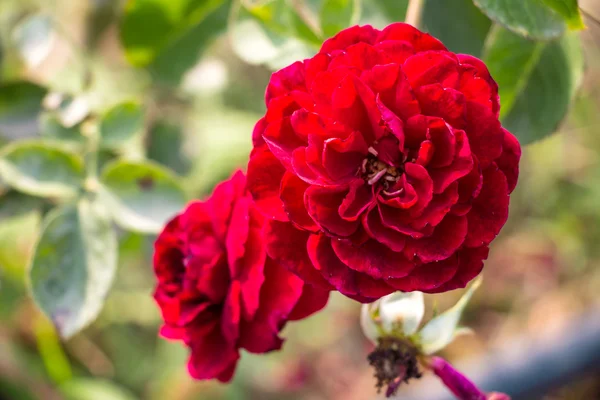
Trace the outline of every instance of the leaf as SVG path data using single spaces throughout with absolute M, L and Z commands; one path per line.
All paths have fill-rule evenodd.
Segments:
M 584 67 L 582 50 L 580 41 L 576 33 L 566 35 L 558 41 L 548 43 L 543 50 L 535 67 L 531 72 L 526 84 L 522 85 L 522 89 L 512 107 L 502 120 L 504 127 L 516 135 L 519 139 L 522 145 L 538 140 L 556 131 L 559 125 L 566 115 L 582 79 Z
M 116 270 L 117 258 L 117 242 L 115 233 L 108 213 L 101 203 L 83 198 L 77 205 L 56 209 L 46 216 L 43 230 L 36 247 L 29 271 L 30 285 L 34 299 L 39 307 L 52 320 L 62 338 L 69 338 L 93 321 L 100 311 L 110 288 Z
M 564 19 L 544 3 L 545 0 L 473 0 L 475 4 L 489 17 L 493 20 L 503 25 L 512 31 L 526 37 L 541 40 L 547 40 L 559 37 L 563 34 L 566 28 Z
M 266 64 L 272 69 L 279 69 L 296 61 L 313 56 L 322 41 L 317 34 L 300 19 L 295 10 L 291 9 L 284 0 L 273 0 L 247 7 L 236 4 L 230 24 L 229 31 L 233 49 L 240 58 L 250 64 Z
M 551 8 L 564 18 L 569 28 L 575 30 L 580 30 L 586 28 L 582 18 L 579 8 L 577 0 L 542 0 L 544 4 Z
M 356 23 L 359 17 L 360 8 L 360 0 L 325 0 L 323 3 L 320 14 L 321 28 L 325 37 L 329 37 L 333 36 L 342 30 Z
M 0 132 L 6 137 L 10 139 L 14 139 L 34 136 L 38 131 L 37 119 L 41 111 L 42 100 L 46 94 L 46 89 L 32 83 L 24 81 L 19 81 L 0 84 Z
M 371 1 L 364 1 L 363 4 L 362 16 L 365 20 L 364 23 L 371 23 L 377 25 L 382 25 L 377 27 L 382 28 L 386 25 L 393 22 L 401 22 L 405 20 L 409 0 L 375 0 Z M 378 24 L 371 20 L 372 15 L 375 14 L 375 20 L 382 18 L 385 20 L 384 24 Z
M 84 165 L 81 157 L 58 146 L 49 144 L 39 141 L 21 141 L 5 146 L 0 155 L 0 176 L 4 182 L 19 191 L 36 196 L 47 197 L 70 198 L 77 194 L 84 176 Z
M 101 379 L 81 378 L 77 378 L 64 383 L 60 388 L 66 400 L 134 400 L 136 397 L 128 391 L 116 385 L 110 381 Z
M 474 5 L 472 0 L 446 0 L 442 1 L 434 0 L 427 0 L 424 5 L 421 22 L 425 30 L 440 40 L 453 52 L 469 54 L 480 57 L 485 40 L 491 25 L 491 20 Z
M 524 89 L 544 50 L 546 43 L 538 41 L 530 41 L 506 29 L 499 25 L 495 25 L 488 37 L 483 58 L 491 74 L 498 85 L 501 104 L 501 117 L 508 114 L 517 98 Z
M 157 80 L 169 84 L 177 85 L 185 72 L 198 62 L 199 55 L 216 36 L 226 28 L 230 0 L 131 0 L 127 4 L 121 25 L 121 39 L 128 61 L 136 67 L 148 67 Z
M 140 103 L 133 101 L 129 101 L 114 106 L 105 113 L 101 118 L 99 127 L 101 138 L 101 145 L 106 148 L 118 148 L 126 144 L 135 136 L 143 131 L 144 117 L 144 113 Z
M 481 284 L 482 278 L 477 278 L 454 306 L 432 319 L 421 329 L 419 333 L 422 349 L 424 354 L 429 355 L 434 353 L 446 347 L 457 336 L 457 329 L 459 334 L 464 331 L 459 330 L 458 324 L 463 311 L 470 300 L 473 294 Z
M 191 161 L 187 155 L 183 152 L 184 140 L 184 133 L 180 127 L 174 123 L 163 121 L 157 121 L 148 132 L 148 143 L 147 154 L 148 158 L 168 167 L 180 175 L 184 175 L 188 173 L 191 167 Z
M 13 191 L 12 190 L 0 197 L 0 269 L 12 278 L 21 281 L 26 267 L 30 259 L 34 243 L 39 231 L 41 220 L 41 212 L 42 200 L 38 198 L 32 197 Z
M 36 14 L 27 17 L 16 26 L 12 32 L 12 38 L 16 46 L 20 53 L 21 57 L 29 68 L 35 68 L 44 61 L 49 54 L 53 46 L 55 39 L 55 34 L 50 16 L 40 14 Z
M 185 195 L 175 176 L 168 170 L 155 163 L 147 162 L 117 161 L 110 164 L 104 169 L 101 180 L 103 186 L 100 192 L 100 197 L 109 210 L 118 224 L 125 229 L 148 233 L 156 233 L 160 231 L 166 222 L 176 214 L 185 204 Z
M 68 128 L 62 124 L 59 117 L 54 112 L 44 112 L 40 118 L 40 134 L 43 136 L 61 141 L 72 143 L 84 143 L 85 139 L 81 134 L 79 124 Z

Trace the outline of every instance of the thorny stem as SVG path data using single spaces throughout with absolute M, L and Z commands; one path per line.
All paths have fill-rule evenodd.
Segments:
M 424 0 L 409 0 L 408 6 L 405 19 L 405 22 L 417 28 L 420 22 L 421 15 L 424 3 Z

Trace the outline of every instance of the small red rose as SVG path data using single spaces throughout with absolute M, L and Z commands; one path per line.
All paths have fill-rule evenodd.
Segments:
M 301 319 L 323 308 L 328 300 L 328 291 L 313 288 L 266 256 L 262 231 L 264 219 L 256 210 L 251 198 L 245 187 L 246 179 L 240 171 L 229 180 L 217 186 L 211 198 L 204 202 L 194 202 L 167 224 L 155 243 L 154 268 L 158 282 L 154 296 L 161 310 L 165 322 L 160 332 L 166 338 L 183 341 L 192 352 L 187 366 L 190 374 L 195 379 L 217 379 L 225 383 L 232 378 L 242 348 L 253 353 L 263 353 L 279 349 L 283 341 L 278 334 L 288 320 Z
M 369 302 L 397 290 L 408 291 L 440 292 L 463 287 L 480 272 L 488 253 L 488 246 L 506 222 L 510 194 L 517 183 L 520 146 L 514 136 L 503 128 L 498 119 L 500 107 L 497 86 L 482 61 L 471 56 L 451 53 L 438 40 L 407 24 L 395 23 L 380 31 L 369 26 L 348 28 L 324 43 L 319 53 L 310 59 L 295 63 L 273 74 L 266 92 L 267 113 L 257 124 L 253 134 L 254 146 L 248 168 L 248 184 L 258 208 L 270 220 L 265 230 L 268 254 L 309 283 L 338 291 L 360 301 Z

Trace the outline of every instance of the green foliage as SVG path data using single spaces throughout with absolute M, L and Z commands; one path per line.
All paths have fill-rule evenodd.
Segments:
M 41 102 L 47 91 L 46 89 L 30 82 L 20 81 L 14 81 L 16 82 L 0 83 L 0 135 L 10 138 L 15 138 L 21 136 L 31 136 L 37 132 L 36 122 L 41 110 Z
M 353 25 L 358 20 L 360 11 L 360 4 L 359 0 L 324 0 L 320 13 L 321 29 L 325 37 L 330 37 L 349 26 Z
M 105 168 L 101 176 L 102 188 L 100 194 L 102 200 L 108 207 L 117 224 L 126 229 L 149 233 L 158 233 L 169 219 L 185 205 L 185 195 L 175 176 L 169 171 L 158 164 L 147 162 L 116 161 Z
M 116 235 L 107 211 L 99 202 L 83 198 L 75 205 L 56 209 L 45 218 L 44 227 L 36 247 L 29 271 L 31 291 L 37 304 L 52 321 L 63 338 L 68 338 L 94 320 L 99 312 L 110 287 L 115 273 L 117 260 L 117 248 Z
M 473 0 L 476 5 L 493 20 L 503 25 L 514 32 L 533 39 L 546 40 L 559 37 L 565 32 L 567 23 L 571 27 L 580 28 L 584 27 L 581 23 L 576 0 Z
M 491 25 L 489 18 L 485 15 L 474 5 L 472 0 L 427 0 L 425 3 L 422 16 L 422 24 L 424 29 L 434 36 L 440 39 L 446 46 L 450 50 L 454 52 L 469 54 L 480 57 L 485 40 Z
M 170 84 L 178 84 L 184 73 L 196 63 L 200 54 L 217 34 L 226 28 L 228 10 L 230 5 L 229 1 L 221 0 L 131 0 L 127 4 L 121 26 L 121 37 L 127 59 L 135 66 L 149 68 L 157 80 Z
M 108 148 L 119 148 L 125 145 L 143 130 L 144 118 L 144 111 L 139 103 L 135 101 L 129 101 L 117 105 L 108 110 L 101 118 L 99 127 L 101 139 L 101 146 Z
M 585 28 L 579 8 L 578 4 L 578 0 L 542 0 L 544 4 L 551 8 L 565 19 L 567 26 L 571 29 L 576 29 L 576 30 Z
M 81 157 L 56 145 L 52 145 L 39 141 L 21 141 L 5 146 L 0 154 L 0 176 L 4 182 L 21 192 L 37 196 L 53 198 L 71 198 L 77 195 L 84 172 L 84 166 Z
M 542 138 L 554 132 L 565 116 L 580 83 L 583 73 L 583 58 L 580 41 L 575 35 L 569 34 L 557 41 L 548 43 L 530 41 L 498 26 L 494 28 L 487 44 L 484 58 L 492 75 L 498 82 L 502 104 L 501 115 L 505 128 L 516 134 L 523 145 Z

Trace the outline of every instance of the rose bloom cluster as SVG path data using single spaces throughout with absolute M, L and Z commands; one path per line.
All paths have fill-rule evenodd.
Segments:
M 360 302 L 370 302 L 395 291 L 441 292 L 462 287 L 479 274 L 488 255 L 488 246 L 507 220 L 509 197 L 517 182 L 520 147 L 515 137 L 500 125 L 498 88 L 481 60 L 448 51 L 440 41 L 407 24 L 395 23 L 380 31 L 369 26 L 352 27 L 327 40 L 313 58 L 297 62 L 273 74 L 266 92 L 267 114 L 256 124 L 246 180 L 241 171 L 217 187 L 208 201 L 192 203 L 164 227 L 155 244 L 154 266 L 157 282 L 155 297 L 164 319 L 161 335 L 184 343 L 190 348 L 189 372 L 193 378 L 231 380 L 241 349 L 258 354 L 281 348 L 280 331 L 288 321 L 304 318 L 324 307 L 332 289 Z

